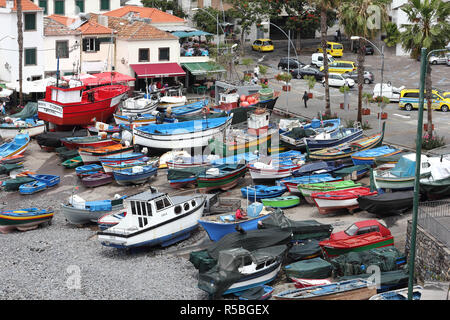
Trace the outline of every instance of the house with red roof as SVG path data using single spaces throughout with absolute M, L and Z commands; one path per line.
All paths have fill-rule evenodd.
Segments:
M 101 14 L 121 7 L 121 0 L 36 0 L 35 3 L 44 10 L 44 16 L 56 15 L 70 17 L 78 17 L 80 13 L 88 13 L 92 12 L 94 13 Z

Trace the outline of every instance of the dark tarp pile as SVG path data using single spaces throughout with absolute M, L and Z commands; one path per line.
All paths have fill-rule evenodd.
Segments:
M 5 191 L 18 191 L 20 186 L 20 185 L 28 183 L 35 181 L 35 179 L 27 177 L 18 177 L 18 178 L 6 180 L 2 182 L 2 186 Z
M 330 277 L 332 272 L 332 264 L 319 257 L 316 258 L 299 261 L 288 265 L 283 268 L 288 278 L 294 278 L 317 279 L 322 279 Z
M 24 166 L 21 164 L 2 164 L 4 165 L 0 165 L 0 174 L 8 174 L 12 171 L 16 169 L 22 168 Z
M 230 233 L 226 235 L 206 249 L 204 250 L 191 252 L 189 260 L 200 273 L 210 269 L 217 263 L 220 251 L 237 248 L 242 248 L 251 251 L 263 248 L 290 243 L 292 236 L 292 232 L 274 229 L 267 230 L 249 230 L 244 233 L 236 232 Z
M 306 129 L 299 127 L 295 127 L 287 133 L 285 135 L 291 138 L 296 139 L 301 139 L 307 137 L 315 136 L 318 133 L 312 129 Z
M 330 262 L 333 266 L 333 271 L 334 277 L 354 275 L 365 274 L 368 267 L 372 265 L 378 266 L 381 272 L 397 270 L 400 268 L 400 264 L 404 263 L 404 257 L 393 245 L 388 247 L 382 247 L 359 252 L 350 252 L 339 256 L 331 260 Z
M 286 217 L 281 209 L 277 208 L 272 212 L 271 216 L 261 221 L 260 226 L 262 228 L 270 229 L 275 228 L 279 228 L 283 230 L 289 231 L 293 233 L 293 240 L 320 239 L 328 238 L 332 232 L 333 228 L 330 224 L 324 224 L 320 223 L 315 220 L 311 220 L 295 221 L 290 219 Z
M 60 139 L 62 138 L 71 137 L 83 137 L 88 136 L 88 130 L 86 129 L 80 129 L 82 130 L 72 131 L 47 132 L 35 136 L 37 143 L 41 146 L 52 148 L 57 148 L 62 146 Z
M 407 268 L 404 269 L 384 272 L 380 272 L 380 284 L 377 288 L 377 293 L 404 288 L 408 286 L 408 282 L 409 278 Z M 368 273 L 364 274 L 354 275 L 350 276 L 346 276 L 338 278 L 337 281 L 344 281 L 359 278 L 367 279 L 374 274 Z
M 184 115 L 178 116 L 176 117 L 179 122 L 190 121 L 194 120 L 205 119 L 205 116 L 201 114 L 199 115 Z M 229 115 L 225 112 L 218 112 L 216 113 L 211 113 L 206 115 L 206 119 L 210 119 L 222 117 L 226 117 Z
M 28 102 L 22 110 L 22 111 L 19 112 L 15 114 L 10 115 L 9 117 L 12 118 L 19 118 L 23 120 L 27 119 L 32 118 L 37 115 L 38 109 L 38 103 L 36 102 Z
M 398 191 L 368 196 L 362 196 L 357 199 L 360 209 L 365 210 L 376 215 L 381 216 L 397 214 L 403 213 L 409 210 L 413 207 L 413 203 L 414 191 Z
M 322 254 L 321 248 L 319 245 L 320 240 L 312 239 L 308 239 L 308 240 L 300 242 L 295 244 L 289 249 L 288 254 L 288 258 L 289 258 L 293 261 L 297 261 L 317 257 Z
M 78 150 L 76 149 L 68 149 L 65 147 L 59 147 L 61 148 L 56 148 L 55 150 L 58 154 L 61 159 L 65 161 L 66 160 L 71 159 L 75 157 L 79 156 Z
M 199 273 L 198 287 L 211 295 L 215 298 L 219 297 L 229 289 L 232 285 L 240 280 L 244 275 L 239 272 L 239 268 L 252 263 L 259 265 L 263 264 L 270 260 L 278 261 L 278 265 L 281 263 L 285 254 L 287 249 L 287 245 L 279 245 L 259 249 L 252 251 L 241 248 L 237 248 L 220 251 L 217 264 L 208 271 Z M 263 269 L 259 272 L 261 276 L 267 271 Z M 258 276 L 258 272 L 257 270 L 253 276 Z
M 243 300 L 260 300 L 266 293 L 264 286 L 258 286 L 244 291 L 239 295 L 242 299 Z
M 369 165 L 354 165 L 356 166 L 351 166 L 345 167 L 341 169 L 332 172 L 333 176 L 337 177 L 341 177 L 343 178 L 350 175 L 357 174 L 355 175 L 360 175 L 369 171 L 370 167 Z
M 208 168 L 202 167 L 191 167 L 193 168 L 173 169 L 168 169 L 167 174 L 167 178 L 169 181 L 185 179 L 193 177 L 196 177 L 201 174 L 205 172 Z
M 234 108 L 230 111 L 233 113 L 233 117 L 231 125 L 239 124 L 247 121 L 248 117 L 248 114 L 252 112 L 257 108 L 255 107 L 236 107 L 238 108 Z

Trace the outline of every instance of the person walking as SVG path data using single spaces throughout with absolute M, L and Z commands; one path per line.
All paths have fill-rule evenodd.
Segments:
M 306 109 L 307 107 L 307 102 L 309 98 L 307 91 L 305 91 L 303 96 L 302 99 L 303 101 L 304 99 L 304 105 Z

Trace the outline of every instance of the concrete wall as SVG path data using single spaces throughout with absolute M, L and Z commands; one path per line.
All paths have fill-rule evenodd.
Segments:
M 81 41 L 79 36 L 71 35 L 73 36 L 49 36 L 45 37 L 44 42 L 44 46 L 46 50 L 45 61 L 45 72 L 56 72 L 57 68 L 57 63 L 56 52 L 49 49 L 56 49 L 56 41 L 62 41 L 67 40 L 69 48 L 69 58 L 60 58 L 59 67 L 62 76 L 66 72 L 73 72 L 73 63 L 79 64 L 80 58 L 80 52 L 81 48 L 80 41 Z M 78 45 L 78 48 L 70 52 L 75 45 Z

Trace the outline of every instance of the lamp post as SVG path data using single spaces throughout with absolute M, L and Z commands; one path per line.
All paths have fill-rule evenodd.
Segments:
M 415 178 L 414 189 L 413 208 L 411 232 L 411 238 L 410 253 L 408 265 L 409 265 L 408 296 L 408 300 L 413 300 L 413 294 L 414 268 L 415 261 L 416 241 L 417 222 L 420 181 L 421 156 L 422 142 L 423 113 L 424 107 L 425 83 L 425 77 L 430 55 L 435 52 L 450 51 L 450 45 L 443 49 L 432 50 L 427 54 L 427 48 L 421 48 L 421 59 L 420 80 L 419 103 L 417 130 L 416 139 L 416 159 Z
M 382 59 L 381 74 L 380 92 L 380 96 L 381 100 L 383 98 L 382 93 L 383 87 L 383 83 L 384 63 L 384 44 L 381 49 L 381 50 L 374 44 L 371 41 L 364 37 L 360 36 L 351 36 L 351 40 L 359 40 L 360 38 L 363 39 L 369 43 L 375 48 L 377 49 L 377 50 L 381 55 Z M 381 114 L 380 112 L 379 123 L 379 130 L 381 130 Z

